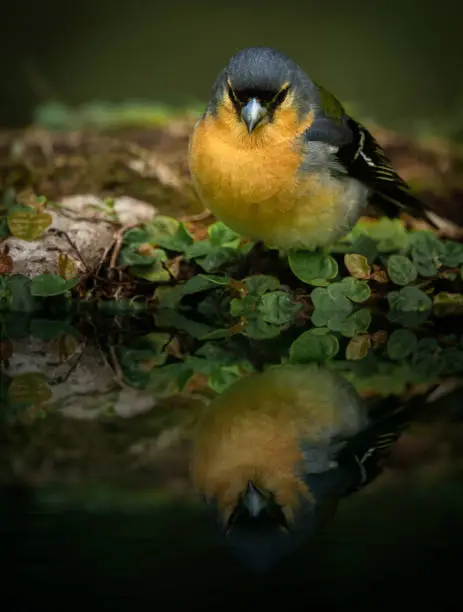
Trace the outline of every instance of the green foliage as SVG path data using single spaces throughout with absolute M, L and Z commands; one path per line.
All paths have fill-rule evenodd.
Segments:
M 98 101 L 90 102 L 77 106 L 70 106 L 58 101 L 48 101 L 38 106 L 34 114 L 34 124 L 50 130 L 78 130 L 86 128 L 96 128 L 103 129 L 128 126 L 138 126 L 146 128 L 150 126 L 158 126 L 177 118 L 184 118 L 189 115 L 197 116 L 199 109 L 191 108 L 177 108 L 149 101 L 143 102 L 133 100 L 120 103 L 114 103 L 106 101 Z
M 166 333 L 150 333 L 137 339 L 130 346 L 119 349 L 119 363 L 124 374 L 124 379 L 127 384 L 135 388 L 145 388 L 150 380 L 150 375 L 154 367 L 159 366 L 164 364 L 167 358 L 167 354 L 165 350 L 170 340 L 170 335 Z
M 289 353 L 289 360 L 293 363 L 298 363 L 323 362 L 335 356 L 339 350 L 339 342 L 336 336 L 330 332 L 329 328 L 314 328 L 303 333 L 292 343 Z
M 404 329 L 398 329 L 393 331 L 388 340 L 387 345 L 387 352 L 390 359 L 395 361 L 399 361 L 408 358 L 414 351 L 417 344 L 417 338 L 414 332 Z
M 418 274 L 417 269 L 412 261 L 408 258 L 402 255 L 391 255 L 388 259 L 387 270 L 390 280 L 396 284 L 404 286 L 414 282 L 417 278 Z
M 370 289 L 366 282 L 352 277 L 348 277 L 325 288 L 317 288 L 312 291 L 311 298 L 315 308 L 311 318 L 313 324 L 318 327 L 326 327 L 348 338 L 367 331 L 371 322 L 371 312 L 365 308 L 357 309 L 354 305 L 365 301 L 370 297 Z
M 279 279 L 273 276 L 265 275 L 254 275 L 243 278 L 243 282 L 246 286 L 247 290 L 250 295 L 261 296 L 267 291 L 275 291 L 280 287 L 280 283 Z
M 65 293 L 78 284 L 79 280 L 78 278 L 67 279 L 55 274 L 43 274 L 33 278 L 31 281 L 31 295 L 40 297 L 55 296 Z
M 320 252 L 300 251 L 290 251 L 288 257 L 289 267 L 297 278 L 308 284 L 316 286 L 324 286 L 328 285 L 330 281 L 336 277 L 338 273 L 338 266 L 336 260 L 332 257 L 326 254 Z
M 397 291 L 390 292 L 387 297 L 390 309 L 388 317 L 391 321 L 399 323 L 407 327 L 417 327 L 423 323 L 428 317 L 431 312 L 432 306 L 432 301 L 429 296 L 417 287 L 412 286 L 410 287 L 405 287 Z
M 424 277 L 431 277 L 436 275 L 442 264 L 442 259 L 444 252 L 444 247 L 436 236 L 429 232 L 416 232 L 411 234 L 410 238 L 411 246 L 410 252 L 413 261 L 419 274 Z
M 402 251 L 407 249 L 409 244 L 409 238 L 408 234 L 400 220 L 396 219 L 382 218 L 375 222 L 363 221 L 358 222 L 346 239 L 354 243 L 360 236 L 365 236 L 373 240 L 376 244 L 377 250 L 381 253 L 390 253 L 396 251 Z
M 21 312 L 34 310 L 34 299 L 31 294 L 30 289 L 30 279 L 24 276 L 14 275 L 9 277 L 0 276 L 0 311 L 4 312 L 13 310 Z
M 160 287 L 155 291 L 155 295 L 158 299 L 159 306 L 166 308 L 177 308 L 184 296 L 199 293 L 211 289 L 215 289 L 228 284 L 228 278 L 224 277 L 209 275 L 198 274 L 185 282 L 173 287 Z

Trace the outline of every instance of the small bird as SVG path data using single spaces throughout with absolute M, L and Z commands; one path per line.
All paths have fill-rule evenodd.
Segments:
M 282 250 L 315 250 L 331 244 L 349 232 L 370 203 L 375 204 L 388 217 L 398 216 L 402 210 L 435 226 L 422 202 L 413 195 L 408 186 L 392 167 L 383 150 L 366 128 L 347 115 L 341 103 L 325 89 L 311 80 L 293 60 L 278 51 L 264 47 L 252 47 L 239 51 L 220 74 L 214 84 L 207 109 L 195 125 L 189 146 L 189 163 L 193 184 L 202 203 L 218 218 L 243 237 Z
M 321 524 L 333 515 L 340 499 L 364 487 L 381 473 L 381 463 L 407 423 L 409 412 L 401 406 L 392 408 L 390 398 L 386 412 L 377 406 L 372 413 L 353 387 L 344 377 L 322 366 L 286 364 L 270 367 L 263 372 L 250 374 L 232 385 L 212 402 L 199 422 L 194 441 L 191 470 L 194 487 L 202 497 L 218 525 L 228 547 L 253 571 L 264 572 L 297 547 Z

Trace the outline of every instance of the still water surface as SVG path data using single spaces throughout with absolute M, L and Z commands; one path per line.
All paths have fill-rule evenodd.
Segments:
M 154 329 L 152 324 L 117 320 L 71 322 L 17 318 L 5 325 L 2 343 L 2 411 L 1 524 L 7 586 L 11 585 L 11 603 L 23 605 L 33 596 L 35 608 L 74 601 L 110 610 L 156 608 L 166 609 L 259 608 L 281 601 L 286 608 L 317 603 L 329 608 L 347 604 L 375 604 L 379 601 L 438 604 L 459 599 L 458 567 L 463 541 L 462 511 L 463 391 L 458 386 L 459 367 L 454 365 L 452 375 L 428 376 L 426 384 L 403 384 L 400 391 L 385 398 L 377 393 L 400 388 L 400 369 L 370 373 L 358 367 L 354 374 L 342 363 L 290 365 L 276 349 L 267 350 L 265 342 L 250 344 L 244 339 L 227 347 L 228 356 L 199 342 L 182 331 Z M 245 529 L 236 536 L 241 514 L 226 537 L 203 498 L 216 493 L 228 502 L 251 476 L 260 488 L 270 483 L 286 503 L 299 485 L 310 493 L 310 507 L 298 517 L 294 549 L 280 559 L 280 544 L 269 544 L 270 533 L 257 537 Z M 159 369 L 183 361 L 188 354 L 190 370 L 173 369 L 167 377 L 159 376 Z M 284 472 L 301 449 L 304 459 L 292 476 Z M 280 537 L 291 537 L 281 528 L 282 516 L 269 512 Z M 271 557 L 274 563 L 256 572 L 256 564 Z

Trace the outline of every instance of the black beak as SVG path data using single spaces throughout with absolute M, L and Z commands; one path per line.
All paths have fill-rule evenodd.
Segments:
M 247 127 L 249 134 L 253 133 L 252 132 L 266 114 L 267 111 L 256 98 L 252 98 L 241 110 L 241 116 Z

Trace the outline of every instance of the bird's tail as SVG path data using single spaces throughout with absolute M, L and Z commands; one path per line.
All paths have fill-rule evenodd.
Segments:
M 377 205 L 384 214 L 391 218 L 396 218 L 398 213 L 401 211 L 422 219 L 436 230 L 440 230 L 433 217 L 434 213 L 425 206 L 423 202 L 410 192 L 408 190 L 400 189 L 400 197 L 395 198 L 392 194 L 376 193 L 372 203 Z

